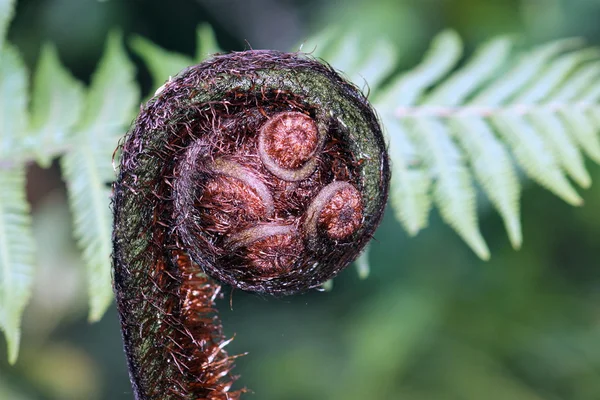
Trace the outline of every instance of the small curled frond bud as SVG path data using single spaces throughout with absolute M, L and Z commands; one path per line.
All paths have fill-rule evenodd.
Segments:
M 230 389 L 235 379 L 230 373 L 234 359 L 226 354 L 224 334 L 214 308 L 215 300 L 220 297 L 220 282 L 242 290 L 278 295 L 292 294 L 319 287 L 355 259 L 372 236 L 381 219 L 388 194 L 389 168 L 384 141 L 376 116 L 363 95 L 330 68 L 301 53 L 284 53 L 272 51 L 248 51 L 218 56 L 181 72 L 144 106 L 121 146 L 120 168 L 114 196 L 114 284 L 132 380 L 137 399 L 237 399 L 243 391 Z

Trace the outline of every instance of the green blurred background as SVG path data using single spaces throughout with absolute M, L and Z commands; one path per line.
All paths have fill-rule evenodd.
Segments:
M 236 335 L 228 350 L 232 353 L 250 352 L 237 361 L 238 385 L 253 389 L 246 399 L 311 400 L 405 399 L 600 400 L 600 167 L 587 163 L 596 184 L 583 194 L 586 205 L 574 209 L 540 188 L 529 184 L 523 194 L 524 247 L 516 253 L 510 246 L 499 216 L 482 208 L 481 226 L 492 251 L 492 261 L 479 261 L 450 228 L 442 224 L 436 212 L 431 215 L 430 226 L 416 238 L 409 238 L 389 211 L 371 247 L 371 276 L 362 282 L 351 267 L 337 278 L 332 292 L 315 292 L 280 300 L 237 292 L 232 293 L 232 310 L 226 300 L 219 305 L 227 335 Z M 41 43 L 49 39 L 57 44 L 64 64 L 79 78 L 87 83 L 100 55 L 107 30 L 119 26 L 127 35 L 140 34 L 168 49 L 193 54 L 196 25 L 209 21 L 223 49 L 264 48 L 289 50 L 327 25 L 339 25 L 368 37 L 385 36 L 400 49 L 402 67 L 414 66 L 434 34 L 445 27 L 457 28 L 470 48 L 500 33 L 514 33 L 533 44 L 558 37 L 583 36 L 591 46 L 600 43 L 600 0 L 348 0 L 344 1 L 260 0 L 20 0 L 8 38 L 19 47 L 30 67 L 34 67 Z M 25 313 L 20 361 L 13 368 L 7 365 L 4 345 L 0 346 L 0 399 L 132 399 L 114 306 L 100 323 L 88 325 L 82 263 L 72 238 L 71 221 L 57 164 L 50 169 L 30 168 L 28 194 L 33 207 L 35 231 L 40 254 L 34 296 Z M 134 55 L 144 93 L 151 92 L 149 73 Z

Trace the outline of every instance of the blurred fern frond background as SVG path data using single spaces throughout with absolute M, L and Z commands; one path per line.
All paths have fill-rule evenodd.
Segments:
M 131 399 L 112 296 L 110 266 L 110 183 L 114 178 L 112 153 L 142 102 L 179 70 L 219 51 L 264 48 L 307 52 L 339 69 L 371 98 L 385 128 L 393 169 L 390 207 L 370 249 L 357 263 L 358 273 L 346 272 L 336 279 L 334 291 L 310 293 L 288 299 L 265 299 L 235 291 L 231 309 L 223 302 L 221 312 L 228 335 L 237 335 L 230 352 L 251 352 L 237 361 L 241 381 L 263 399 L 600 399 L 600 265 L 598 255 L 600 227 L 600 59 L 599 2 L 592 0 L 529 0 L 365 1 L 179 1 L 167 6 L 161 2 L 0 0 L 0 326 L 8 345 L 0 348 L 0 399 Z

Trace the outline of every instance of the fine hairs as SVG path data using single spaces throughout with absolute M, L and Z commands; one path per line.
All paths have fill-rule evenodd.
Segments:
M 114 187 L 114 225 L 113 244 L 114 286 L 135 399 L 238 399 L 246 389 L 231 389 L 237 377 L 231 374 L 234 358 L 224 350 L 227 343 L 214 303 L 221 296 L 221 283 L 243 290 L 279 296 L 298 293 L 319 287 L 354 260 L 372 236 L 383 215 L 390 176 L 385 144 L 377 118 L 362 93 L 329 67 L 303 54 L 253 50 L 216 56 L 186 70 L 165 84 L 141 111 L 121 145 L 119 175 Z

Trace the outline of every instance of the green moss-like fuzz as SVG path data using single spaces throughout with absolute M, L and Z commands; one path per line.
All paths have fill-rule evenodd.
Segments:
M 217 56 L 199 65 L 188 68 L 169 82 L 144 106 L 121 146 L 121 162 L 114 195 L 114 283 L 131 377 L 137 399 L 237 399 L 244 390 L 231 391 L 233 358 L 224 351 L 225 339 L 213 306 L 221 291 L 217 281 L 244 290 L 277 295 L 292 294 L 318 287 L 354 260 L 372 236 L 381 219 L 388 194 L 389 169 L 388 158 L 377 118 L 363 95 L 330 68 L 303 54 L 268 51 L 248 51 Z M 260 130 L 268 119 L 283 112 L 310 117 L 319 128 L 319 150 L 309 162 L 318 165 L 306 180 L 286 180 L 286 173 L 276 176 L 261 161 L 257 143 Z M 361 199 L 353 198 L 353 210 L 344 210 L 343 196 L 334 203 L 318 204 L 323 188 L 338 180 L 359 191 Z M 323 227 L 318 214 L 324 207 L 335 207 L 327 211 L 331 222 L 348 226 Z M 328 238 L 327 232 L 346 232 L 342 238 Z M 230 166 L 231 172 L 213 167 Z

